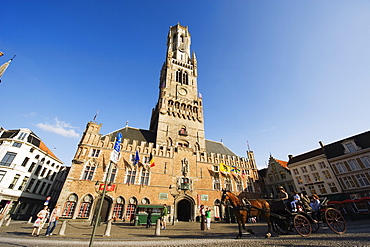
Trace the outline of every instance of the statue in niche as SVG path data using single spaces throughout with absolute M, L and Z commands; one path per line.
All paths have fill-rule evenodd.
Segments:
M 182 161 L 182 172 L 184 176 L 188 176 L 187 175 L 189 171 L 188 161 L 185 157 Z

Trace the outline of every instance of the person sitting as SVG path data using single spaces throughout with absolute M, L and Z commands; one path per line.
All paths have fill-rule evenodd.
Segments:
M 297 212 L 297 205 L 300 200 L 300 197 L 297 191 L 294 191 L 293 194 L 293 201 L 291 201 L 292 212 Z
M 316 223 L 317 222 L 321 219 L 319 219 L 320 214 L 319 216 L 320 211 L 321 203 L 318 196 L 315 194 L 313 194 L 312 197 L 312 203 L 311 201 L 310 205 L 312 209 L 311 211 L 312 213 L 312 217 Z
M 307 194 L 303 193 L 301 193 L 300 198 L 301 198 L 301 202 L 303 206 L 305 211 L 310 211 L 312 210 L 309 204 L 310 204 L 310 200 Z
M 282 200 L 286 208 L 288 208 L 288 205 L 287 204 L 289 196 L 288 195 L 284 188 L 281 186 L 279 186 L 279 199 L 281 202 Z

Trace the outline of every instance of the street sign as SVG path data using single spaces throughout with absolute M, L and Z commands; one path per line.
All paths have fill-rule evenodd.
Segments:
M 119 156 L 120 148 L 121 148 L 120 144 L 122 141 L 122 134 L 120 133 L 118 133 L 116 139 L 115 146 L 114 144 L 114 149 L 111 154 L 110 160 L 114 163 L 117 163 L 118 159 L 119 161 Z

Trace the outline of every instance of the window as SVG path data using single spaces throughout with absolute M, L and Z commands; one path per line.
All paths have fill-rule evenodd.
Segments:
M 301 171 L 304 173 L 308 172 L 307 171 L 307 170 L 306 166 L 302 166 L 304 167 L 301 167 Z
M 128 204 L 127 206 L 125 218 L 127 220 L 131 220 L 129 221 L 133 220 L 136 206 L 135 204 Z
M 52 184 L 48 184 L 44 192 L 44 195 L 48 195 L 49 194 L 49 190 L 50 190 Z
M 338 173 L 343 173 L 348 171 L 344 163 L 343 162 L 339 162 L 335 164 L 336 167 L 338 171 Z
M 229 178 L 228 177 L 225 181 L 225 189 L 228 190 L 232 191 L 232 186 L 231 182 Z
M 312 174 L 314 178 L 314 179 L 316 182 L 321 181 L 321 177 L 320 179 L 319 173 L 314 173 Z
M 309 167 L 311 171 L 315 171 L 316 169 L 316 168 L 315 164 L 310 164 Z
M 37 190 L 41 182 L 42 181 L 37 181 L 36 185 L 35 186 L 32 191 L 32 193 L 36 193 Z
M 20 148 L 22 145 L 22 143 L 16 142 L 14 142 L 12 146 L 15 147 Z
M 112 183 L 116 180 L 115 179 L 117 171 L 117 167 L 115 166 L 113 167 L 112 168 L 109 180 L 110 183 Z
M 39 166 L 37 167 L 34 174 L 37 176 L 38 176 L 41 170 L 42 166 L 41 165 L 37 165 Z
M 334 193 L 338 192 L 338 190 L 334 182 L 330 182 L 332 183 L 328 183 L 328 185 L 332 193 Z
M 219 172 L 219 165 L 214 165 L 213 168 L 214 173 L 215 172 Z
M 5 166 L 10 166 L 14 159 L 17 154 L 13 152 L 7 152 L 0 163 L 0 165 Z
M 351 141 L 350 143 L 346 143 L 345 146 L 349 153 L 350 152 L 351 153 L 356 152 L 356 149 L 353 143 Z
M 326 168 L 326 164 L 323 162 L 319 162 L 318 164 L 320 168 L 321 169 L 322 169 Z
M 0 183 L 4 177 L 6 173 L 6 171 L 0 171 Z
M 215 190 L 219 190 L 221 189 L 221 185 L 219 177 L 219 175 L 217 172 L 215 175 L 214 173 L 213 180 L 213 189 Z
M 84 201 L 81 203 L 78 215 L 77 217 L 82 218 L 88 218 L 90 214 L 92 201 L 92 197 L 89 195 L 87 195 L 84 197 Z
M 46 182 L 43 182 L 41 186 L 40 187 L 39 192 L 38 190 L 38 194 L 42 195 L 45 187 L 46 186 Z
M 292 183 L 290 182 L 288 182 L 287 185 L 289 189 L 289 191 L 294 191 L 295 189 Z
M 25 177 L 22 182 L 21 184 L 18 188 L 18 190 L 23 190 L 29 178 L 30 177 Z
M 323 172 L 322 170 L 323 176 L 324 174 L 325 179 L 332 179 L 332 178 L 329 171 L 328 170 L 324 170 Z
M 115 219 L 122 219 L 123 213 L 123 204 L 121 203 L 117 203 L 114 205 L 112 218 Z
M 67 201 L 65 204 L 62 215 L 62 217 L 71 218 L 72 218 L 73 214 L 76 204 L 76 202 L 71 201 Z
M 268 175 L 270 183 L 272 180 L 273 182 L 273 178 L 272 174 L 270 174 Z
M 357 174 L 359 175 L 355 175 L 355 176 L 361 187 L 365 186 L 369 186 L 370 185 L 369 181 L 366 176 L 365 174 Z
M 24 139 L 27 135 L 27 133 L 21 132 L 20 133 L 18 137 L 19 140 L 24 140 Z
M 325 188 L 324 184 L 319 184 L 318 187 L 321 194 L 327 194 L 327 192 Z
M 143 170 L 141 174 L 141 180 L 140 184 L 143 185 L 148 185 L 149 179 L 149 171 L 147 171 Z
M 356 186 L 352 178 L 353 177 L 347 176 L 349 177 L 343 177 L 343 182 L 345 186 L 347 189 L 351 188 L 355 188 Z
M 96 149 L 92 149 L 91 156 L 92 157 L 97 157 L 95 158 L 99 157 L 100 151 L 101 150 Z
M 82 180 L 89 180 L 91 181 L 93 177 L 95 170 L 95 164 L 92 164 L 88 163 L 85 167 L 85 169 L 83 175 Z
M 25 167 L 27 164 L 29 160 L 29 159 L 27 156 L 22 163 L 21 166 Z
M 34 168 L 36 164 L 37 163 L 33 162 L 32 163 L 29 168 L 28 171 L 28 172 L 32 172 L 32 171 Z
M 360 158 L 360 159 L 364 165 L 366 169 L 367 168 L 370 168 L 370 156 L 368 155 L 366 156 L 364 156 Z
M 242 192 L 243 191 L 243 187 L 242 182 L 240 179 L 237 179 L 236 182 L 237 191 Z
M 296 175 L 300 174 L 299 173 L 298 169 L 294 168 L 296 169 L 293 169 L 293 173 Z
M 30 182 L 27 187 L 26 191 L 29 192 L 30 192 L 34 183 L 36 179 L 32 178 Z
M 316 194 L 316 190 L 315 190 L 314 186 L 308 186 L 308 188 L 311 194 Z
M 16 174 L 8 188 L 11 189 L 13 189 L 18 181 L 20 177 L 20 174 Z
M 312 181 L 309 175 L 304 175 L 305 182 L 308 183 L 312 183 Z
M 127 171 L 126 184 L 133 184 L 135 183 L 136 171 L 134 170 L 129 170 Z
M 286 177 L 285 172 L 283 171 L 281 171 L 280 174 L 281 179 L 285 179 Z
M 40 176 L 43 177 L 44 177 L 44 176 L 46 172 L 47 168 L 44 168 L 41 173 Z
M 150 157 L 149 156 L 145 156 L 143 160 L 144 163 L 147 164 L 150 162 Z
M 297 180 L 298 185 L 299 184 L 303 184 L 303 182 L 301 176 L 297 176 L 296 178 Z
M 356 160 L 352 159 L 351 159 L 347 161 L 352 171 L 359 170 L 360 170 L 360 167 Z

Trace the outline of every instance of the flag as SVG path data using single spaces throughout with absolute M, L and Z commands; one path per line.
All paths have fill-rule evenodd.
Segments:
M 136 165 L 140 160 L 138 151 L 136 151 L 133 165 Z
M 199 91 L 198 96 L 198 98 L 202 99 L 202 95 Z
M 220 171 L 223 172 L 229 173 L 230 171 L 230 167 L 221 162 L 220 165 Z
M 236 173 L 240 173 L 240 169 L 235 166 L 232 166 L 232 167 L 231 171 Z
M 150 167 L 154 167 L 155 166 L 154 159 L 151 153 L 150 156 L 149 161 Z
M 99 110 L 98 110 L 95 115 L 93 119 L 93 121 L 95 121 L 99 113 Z
M 2 77 L 5 71 L 8 67 L 10 63 L 13 59 L 14 57 L 7 62 L 0 66 L 0 78 Z M 1 79 L 0 81 L 1 83 Z
M 246 173 L 245 169 L 242 169 L 242 173 L 241 174 L 242 178 L 245 178 L 246 174 Z

